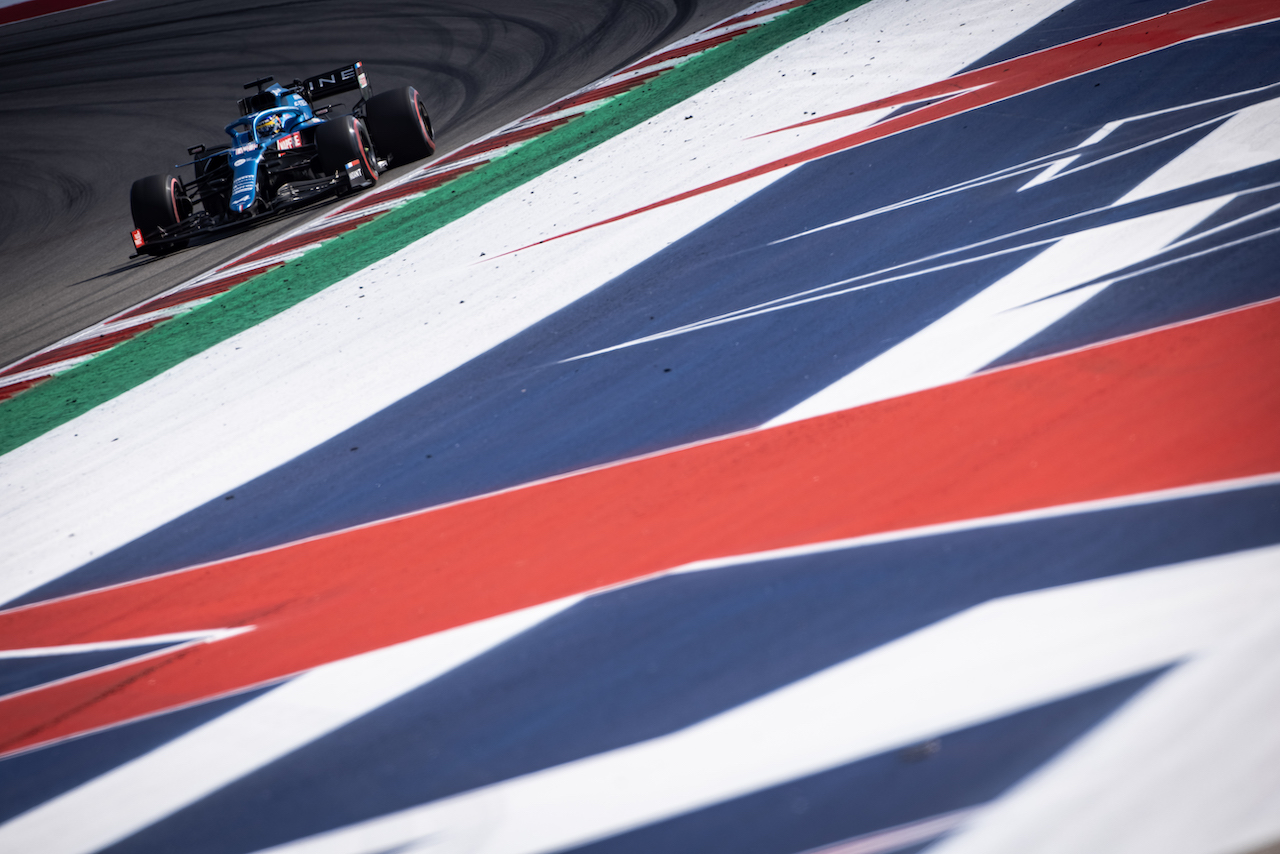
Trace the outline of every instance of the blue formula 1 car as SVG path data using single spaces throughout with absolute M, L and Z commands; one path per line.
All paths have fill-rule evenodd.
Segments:
M 374 95 L 360 62 L 285 87 L 266 76 L 244 86 L 257 92 L 239 101 L 241 117 L 225 127 L 231 143 L 211 148 L 196 146 L 187 151 L 196 160 L 176 167 L 194 166 L 194 180 L 185 183 L 172 174 L 154 175 L 134 181 L 131 191 L 134 247 L 138 254 L 162 255 L 183 247 L 194 237 L 235 229 L 257 219 L 321 199 L 372 186 L 382 171 L 430 156 L 435 150 L 434 133 L 422 99 L 415 88 L 404 87 Z M 341 104 L 321 105 L 331 94 L 359 90 L 360 98 L 352 110 L 338 114 Z

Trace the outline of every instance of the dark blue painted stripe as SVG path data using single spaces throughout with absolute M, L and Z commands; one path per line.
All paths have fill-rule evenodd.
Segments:
M 1086 37 L 1092 34 L 1120 27 L 1193 5 L 1202 0 L 1127 0 L 1123 3 L 1076 0 L 1043 20 L 1036 26 L 1021 34 L 963 69 L 967 71 L 1000 63 Z
M 1185 258 L 1175 271 L 1159 269 L 1117 282 L 1042 332 L 997 359 L 989 367 L 1010 364 L 1205 315 L 1280 296 L 1280 281 L 1273 272 L 1276 259 L 1280 257 L 1280 233 L 1229 248 L 1229 255 L 1189 256 L 1226 243 L 1280 228 L 1280 211 L 1248 221 L 1155 261 Z M 1243 197 L 1228 206 L 1199 232 L 1280 202 L 1280 190 Z M 1280 180 L 1280 162 L 1252 171 L 1265 173 L 1273 180 Z
M 50 746 L 36 751 L 0 760 L 0 821 L 5 821 L 148 752 L 185 733 L 271 690 L 264 688 L 213 701 Z
M 593 597 L 506 644 L 248 776 L 112 848 L 113 853 L 175 851 L 191 854 L 227 854 L 251 851 L 673 732 L 968 608 L 998 597 L 1280 542 L 1280 485 L 873 545 L 660 579 Z
M 0 659 L 0 696 L 129 659 L 173 645 L 172 642 L 125 648 L 43 656 L 28 658 Z
M 893 751 L 572 850 L 582 854 L 697 854 L 726 850 L 739 854 L 794 854 L 933 816 L 979 806 L 993 800 L 1106 717 L 1164 672 L 1160 671 L 1127 679 L 975 727 L 949 733 L 912 748 Z

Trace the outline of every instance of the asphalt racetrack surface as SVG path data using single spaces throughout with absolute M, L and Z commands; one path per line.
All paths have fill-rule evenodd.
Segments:
M 235 118 L 243 83 L 267 74 L 285 82 L 361 59 L 376 92 L 411 84 L 423 94 L 437 134 L 438 157 L 663 46 L 749 6 L 746 0 L 475 0 L 459 3 L 400 0 L 276 2 L 240 0 L 112 0 L 99 4 L 0 27 L 0 175 L 0 366 L 6 365 L 242 253 L 324 209 L 314 208 L 159 259 L 131 258 L 129 188 L 134 180 L 184 162 L 188 146 L 221 144 L 224 125 Z M 409 166 L 385 174 L 392 179 Z

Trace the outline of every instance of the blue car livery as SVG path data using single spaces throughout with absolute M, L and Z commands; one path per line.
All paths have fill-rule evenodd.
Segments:
M 259 218 L 373 185 L 384 170 L 430 156 L 435 151 L 434 134 L 423 100 L 414 87 L 403 87 L 374 95 L 360 62 L 284 86 L 265 76 L 244 86 L 257 91 L 239 101 L 241 117 L 224 127 L 230 143 L 214 147 L 196 146 L 187 151 L 196 159 L 174 168 L 194 167 L 194 180 L 183 181 L 171 174 L 155 175 L 135 181 L 131 191 L 134 249 L 140 254 L 163 255 L 188 245 L 192 239 L 241 227 Z M 360 98 L 350 111 L 338 113 L 339 104 L 322 103 L 330 95 L 359 90 Z

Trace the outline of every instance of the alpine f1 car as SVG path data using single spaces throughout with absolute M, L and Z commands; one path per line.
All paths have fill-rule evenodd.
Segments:
M 194 166 L 194 179 L 185 183 L 172 174 L 154 175 L 134 181 L 131 191 L 134 248 L 141 254 L 161 255 L 186 246 L 193 237 L 234 229 L 253 220 L 317 200 L 372 186 L 382 171 L 430 156 L 435 150 L 433 129 L 421 97 L 414 87 L 404 87 L 374 95 L 360 62 L 285 86 L 266 76 L 244 86 L 257 92 L 239 101 L 241 117 L 225 127 L 230 143 L 210 148 L 200 145 L 187 150 L 196 160 L 175 167 Z M 338 113 L 339 104 L 322 104 L 331 94 L 358 90 L 361 98 L 349 112 Z

